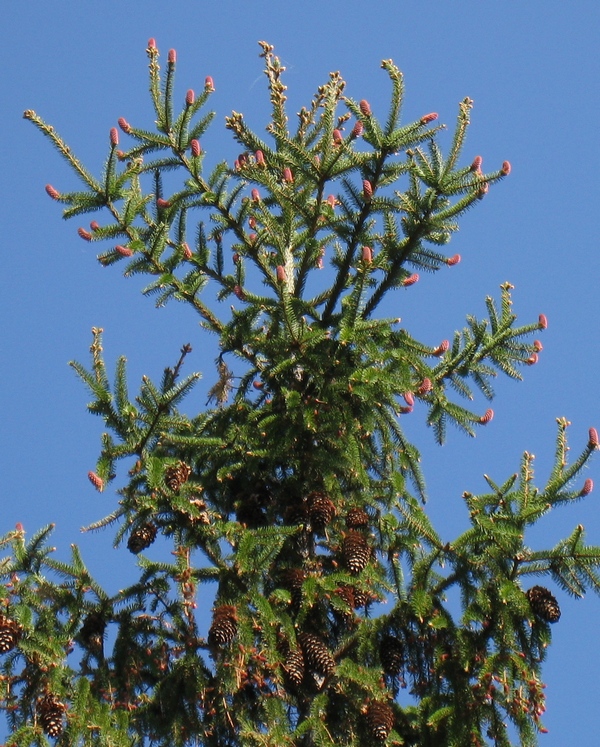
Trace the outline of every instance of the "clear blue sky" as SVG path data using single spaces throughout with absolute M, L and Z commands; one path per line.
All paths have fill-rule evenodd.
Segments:
M 201 89 L 206 75 L 215 78 L 217 121 L 202 143 L 212 159 L 233 159 L 238 151 L 222 121 L 232 109 L 245 113 L 250 124 L 261 129 L 269 112 L 257 41 L 270 41 L 286 66 L 291 112 L 297 111 L 334 69 L 342 72 L 354 99 L 368 98 L 376 111 L 384 111 L 389 86 L 379 61 L 392 57 L 405 74 L 407 120 L 435 110 L 452 126 L 460 99 L 474 98 L 473 122 L 464 155 L 465 163 L 479 153 L 490 170 L 510 159 L 514 170 L 465 220 L 449 248 L 464 260 L 450 270 L 426 276 L 384 311 L 401 317 L 409 331 L 432 344 L 450 336 L 468 313 L 484 316 L 484 298 L 507 279 L 514 284 L 515 310 L 523 324 L 545 313 L 549 323 L 539 364 L 525 370 L 525 382 L 498 381 L 494 421 L 473 440 L 453 431 L 442 449 L 422 425 L 424 410 L 416 409 L 406 427 L 422 451 L 431 509 L 441 533 L 449 540 L 467 524 L 461 492 L 484 490 L 483 472 L 501 481 L 517 469 L 524 449 L 536 454 L 540 483 L 547 476 L 554 446 L 556 416 L 568 417 L 574 455 L 585 446 L 589 426 L 600 426 L 597 373 L 600 361 L 597 293 L 600 270 L 597 223 L 599 152 L 598 38 L 600 7 L 597 2 L 432 1 L 254 2 L 38 2 L 9 3 L 3 10 L 1 99 L 2 233 L 2 417 L 0 421 L 1 533 L 22 521 L 28 533 L 53 520 L 58 557 L 66 557 L 70 543 L 78 542 L 93 572 L 113 591 L 133 577 L 134 558 L 124 547 L 113 551 L 110 532 L 80 536 L 79 528 L 113 510 L 115 495 L 109 490 L 99 496 L 85 478 L 96 462 L 102 423 L 85 413 L 87 394 L 66 364 L 72 358 L 87 363 L 91 326 L 104 327 L 107 361 L 127 355 L 133 391 L 143 373 L 157 379 L 185 341 L 193 345 L 187 368 L 204 372 L 204 382 L 186 403 L 189 411 L 201 409 L 214 376 L 214 352 L 190 310 L 174 305 L 158 311 L 138 292 L 142 282 L 122 280 L 116 268 L 103 269 L 94 259 L 101 247 L 83 242 L 75 232 L 84 221 L 61 222 L 60 207 L 43 192 L 46 182 L 65 192 L 77 184 L 50 145 L 21 116 L 30 107 L 55 126 L 90 169 L 99 170 L 106 154 L 109 130 L 121 115 L 145 128 L 152 120 L 147 89 L 145 46 L 154 36 L 165 60 L 169 47 L 178 51 L 177 87 L 182 101 L 187 88 Z M 575 601 L 555 589 L 563 611 L 546 668 L 549 734 L 540 739 L 546 747 L 597 746 L 597 675 L 600 665 L 597 635 L 600 600 Z M 555 515 L 530 542 L 553 543 L 583 522 L 590 540 L 600 545 L 600 459 L 585 473 L 597 481 L 596 491 L 584 502 Z

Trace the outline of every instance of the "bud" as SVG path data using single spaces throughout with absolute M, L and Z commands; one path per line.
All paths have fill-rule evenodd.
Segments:
M 251 194 L 253 202 L 260 202 L 260 198 L 261 199 L 259 190 L 257 188 L 253 188 L 255 189 L 252 189 Z
M 255 233 L 250 233 L 248 237 L 251 244 L 255 242 L 257 238 L 257 234 Z
M 482 157 L 478 155 L 474 159 L 469 169 L 473 172 L 481 173 Z
M 480 187 L 477 195 L 478 199 L 481 199 L 488 193 L 489 189 L 489 184 L 485 183 L 480 186 Z
M 278 265 L 276 269 L 276 273 L 277 281 L 280 282 L 285 282 L 287 278 L 286 273 L 284 266 L 280 265 Z
M 502 165 L 501 172 L 502 170 L 503 175 L 509 175 L 511 171 L 511 165 L 509 161 L 504 161 Z
M 343 137 L 341 131 L 338 129 L 334 129 L 333 132 L 333 141 L 335 145 L 339 145 L 343 143 Z
M 104 487 L 104 481 L 94 472 L 89 470 L 88 474 L 88 478 L 90 481 L 99 492 L 102 492 Z
M 319 256 L 316 263 L 316 267 L 319 269 L 323 269 L 324 264 L 323 259 L 323 258 L 325 254 L 325 249 L 322 245 L 319 250 Z
M 263 152 L 261 150 L 257 150 L 255 154 L 256 164 L 261 167 L 264 167 L 266 164 Z
M 593 481 L 591 478 L 587 478 L 585 481 L 583 486 L 579 494 L 579 495 L 583 497 L 588 495 L 592 492 L 594 485 Z
M 110 140 L 112 147 L 116 146 L 119 142 L 119 138 L 117 129 L 113 127 L 113 128 L 110 129 Z
M 483 416 L 481 416 L 479 420 L 480 424 L 484 425 L 488 423 L 493 419 L 494 413 L 492 409 L 487 409 Z
M 461 262 L 461 256 L 460 254 L 456 254 L 446 260 L 446 264 L 450 266 L 453 266 Z
M 176 59 L 177 55 L 175 49 L 170 49 L 168 53 L 168 63 L 172 65 L 176 64 Z
M 250 216 L 248 220 L 248 221 L 250 228 L 255 229 L 257 224 L 256 225 L 256 220 L 254 216 Z
M 198 157 L 201 153 L 201 147 L 200 142 L 196 139 L 192 139 L 190 143 L 192 155 L 194 157 Z
M 213 78 L 211 76 L 207 76 L 205 79 L 205 89 L 210 91 L 214 91 L 215 89 Z
M 232 259 L 234 263 L 235 264 L 237 264 L 239 262 L 240 258 L 239 252 L 238 254 L 237 252 L 232 255 Z
M 189 106 L 193 105 L 195 100 L 195 92 L 191 89 L 189 89 L 186 94 L 186 105 Z
M 598 434 L 596 429 L 592 427 L 589 430 L 589 438 L 588 445 L 592 448 L 598 448 L 599 444 Z
M 527 365 L 533 365 L 537 363 L 539 359 L 539 357 L 537 353 L 532 353 L 525 361 Z
M 117 245 L 115 248 L 116 252 L 121 255 L 121 256 L 126 257 L 132 256 L 133 252 L 131 249 L 125 246 L 121 245 Z
M 121 117 L 120 117 L 117 122 L 119 126 L 125 133 L 129 133 L 131 131 L 131 127 L 127 120 L 125 118 Z
M 371 264 L 372 260 L 372 251 L 371 247 L 366 246 L 362 246 L 362 261 L 367 264 Z
M 420 123 L 423 124 L 427 124 L 430 122 L 437 120 L 439 114 L 435 113 L 429 113 L 420 118 Z
M 449 341 L 447 340 L 443 340 L 437 348 L 433 351 L 433 355 L 437 357 L 438 356 L 440 356 L 446 352 L 449 348 Z
M 258 390 L 260 390 L 264 387 L 264 383 L 258 380 L 255 380 L 253 383 L 253 387 Z
M 52 185 L 48 184 L 44 187 L 46 192 L 52 199 L 57 200 L 60 198 L 60 194 Z
M 329 195 L 326 201 L 329 206 L 334 210 L 337 203 L 336 197 L 333 195 Z
M 363 185 L 363 195 L 366 200 L 370 200 L 373 194 L 373 187 L 370 181 L 368 180 L 363 180 L 362 187 Z
M 410 391 L 403 394 L 403 397 L 408 406 L 411 407 L 414 405 L 414 397 L 413 395 Z
M 358 121 L 355 124 L 351 133 L 351 138 L 355 139 L 361 137 L 363 133 L 364 129 L 362 122 Z
M 100 224 L 96 221 L 94 220 L 90 222 L 90 229 L 93 231 L 95 231 L 99 229 L 100 228 Z
M 293 175 L 291 170 L 288 166 L 283 169 L 283 178 L 285 182 L 289 183 L 293 183 L 294 179 L 293 180 Z
M 413 273 L 402 281 L 401 284 L 405 287 L 411 286 L 412 285 L 419 281 L 419 276 L 417 273 Z
M 417 390 L 417 394 L 421 395 L 421 396 L 427 393 L 432 390 L 433 386 L 431 380 L 428 378 L 424 378 Z
M 540 329 L 546 329 L 548 325 L 547 318 L 544 314 L 540 314 L 539 317 L 538 321 L 538 325 Z
M 359 106 L 360 110 L 363 115 L 363 116 L 367 117 L 371 115 L 371 109 L 370 105 L 367 100 L 362 99 L 359 103 Z
M 182 246 L 183 250 L 184 256 L 187 260 L 191 259 L 193 255 L 192 251 L 187 242 L 184 242 Z
M 81 227 L 77 230 L 78 235 L 83 239 L 87 241 L 91 241 L 92 239 L 92 235 L 85 229 Z
M 539 352 L 539 351 L 543 350 L 543 347 L 541 341 L 537 340 L 534 340 L 533 343 L 535 350 Z
M 239 160 L 236 159 L 234 162 L 234 166 L 233 167 L 235 172 L 239 172 L 241 168 L 241 166 Z
M 238 285 L 235 285 L 233 289 L 234 294 L 238 299 L 243 300 L 245 299 L 245 294 L 242 287 Z
M 154 38 L 150 38 L 147 45 L 149 49 L 156 49 L 156 42 Z
M 164 209 L 170 207 L 171 203 L 169 201 L 162 198 L 158 198 L 156 201 L 156 204 L 159 209 Z

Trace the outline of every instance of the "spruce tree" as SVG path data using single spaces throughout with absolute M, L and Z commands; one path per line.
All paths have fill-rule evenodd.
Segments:
M 460 217 L 511 171 L 509 162 L 486 174 L 479 157 L 463 165 L 460 158 L 473 102 L 463 99 L 447 154 L 440 148 L 436 113 L 402 123 L 403 77 L 391 59 L 381 62 L 391 86 L 390 106 L 382 119 L 367 101 L 348 97 L 342 77 L 334 72 L 295 119 L 287 115 L 283 68 L 270 45 L 261 42 L 271 108 L 266 137 L 254 132 L 236 111 L 225 122 L 242 151 L 233 165 L 222 162 L 206 174 L 201 141 L 213 118 L 205 109 L 215 86 L 210 76 L 199 94 L 189 90 L 180 106 L 174 91 L 176 53 L 170 50 L 164 74 L 152 39 L 147 48 L 155 127 L 121 118 L 109 134 L 109 154 L 100 178 L 87 171 L 55 131 L 30 109 L 25 114 L 72 167 L 84 188 L 64 194 L 48 184 L 46 192 L 64 207 L 64 218 L 103 215 L 77 231 L 84 241 L 109 243 L 97 259 L 105 266 L 121 263 L 125 275 L 150 275 L 144 294 L 188 304 L 219 343 L 216 371 L 206 410 L 189 417 L 181 405 L 200 375 L 186 372 L 187 343 L 156 383 L 144 375 L 137 395 L 130 395 L 124 357 L 110 375 L 103 359 L 102 329 L 93 329 L 90 365 L 71 364 L 93 397 L 88 408 L 106 423 L 98 463 L 88 477 L 97 491 L 116 492 L 113 510 L 89 529 L 113 528 L 115 546 L 125 545 L 136 558 L 140 579 L 113 595 L 94 580 L 75 545 L 69 562 L 57 560 L 48 544 L 51 526 L 28 538 L 20 526 L 3 537 L 0 631 L 0 698 L 10 732 L 7 745 L 172 745 L 294 747 L 389 744 L 422 747 L 534 745 L 543 729 L 544 695 L 541 669 L 561 607 L 546 582 L 573 596 L 600 590 L 600 548 L 586 545 L 582 525 L 553 547 L 533 550 L 527 532 L 550 511 L 588 495 L 594 485 L 579 474 L 599 443 L 594 428 L 576 460 L 567 461 L 566 420 L 559 419 L 554 469 L 544 487 L 534 484 L 533 456 L 525 452 L 518 471 L 480 495 L 464 493 L 471 526 L 453 540 L 439 534 L 430 521 L 418 449 L 406 438 L 402 422 L 418 401 L 438 443 L 450 422 L 470 436 L 492 419 L 493 412 L 465 408 L 478 392 L 491 401 L 493 378 L 501 373 L 514 378 L 538 359 L 545 316 L 518 326 L 507 283 L 497 299 L 486 297 L 487 318 L 467 317 L 466 327 L 436 346 L 420 342 L 396 319 L 380 318 L 381 302 L 392 294 L 409 294 L 420 273 L 441 270 L 438 283 L 461 258 L 445 251 Z M 153 549 L 168 544 L 170 561 L 156 560 Z M 124 487 L 110 488 L 120 466 Z M 212 604 L 210 620 L 199 610 Z

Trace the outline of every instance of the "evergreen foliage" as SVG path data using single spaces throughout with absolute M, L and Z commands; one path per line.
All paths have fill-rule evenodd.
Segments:
M 519 379 L 521 367 L 534 363 L 541 345 L 533 336 L 547 320 L 517 326 L 508 283 L 502 286 L 499 301 L 487 297 L 487 319 L 468 317 L 465 328 L 433 349 L 392 320 L 376 316 L 387 294 L 409 292 L 419 273 L 450 269 L 461 258 L 444 253 L 459 218 L 511 170 L 507 161 L 495 172 L 482 173 L 480 157 L 464 167 L 460 158 L 473 102 L 462 100 L 449 153 L 440 150 L 435 113 L 405 124 L 401 119 L 404 78 L 390 59 L 381 64 L 391 83 L 390 111 L 380 121 L 367 101 L 346 97 L 344 80 L 334 72 L 290 126 L 282 67 L 269 44 L 261 43 L 271 107 L 267 139 L 254 132 L 235 111 L 225 121 L 242 150 L 233 167 L 221 162 L 206 174 L 201 140 L 213 117 L 205 109 L 215 85 L 209 77 L 200 96 L 189 90 L 179 114 L 174 99 L 175 51 L 170 51 L 164 76 L 154 40 L 148 46 L 155 130 L 118 121 L 131 146 L 122 152 L 116 127 L 110 133 L 108 158 L 100 179 L 89 174 L 54 130 L 31 110 L 24 114 L 60 152 L 83 183 L 83 191 L 62 194 L 49 184 L 46 192 L 64 205 L 65 219 L 103 210 L 110 222 L 78 229 L 84 241 L 110 241 L 113 247 L 98 255 L 102 265 L 123 264 L 125 275 L 149 275 L 145 291 L 161 305 L 174 298 L 191 306 L 220 344 L 216 378 L 207 408 L 191 418 L 179 408 L 199 375 L 181 376 L 189 344 L 158 384 L 144 376 L 137 396 L 130 396 L 124 357 L 118 361 L 112 384 L 103 359 L 102 329 L 94 329 L 90 365 L 71 364 L 92 395 L 89 410 L 105 422 L 100 457 L 89 479 L 98 490 L 108 490 L 121 459 L 131 466 L 113 511 L 89 528 L 115 527 L 115 545 L 125 542 L 139 565 L 139 581 L 111 596 L 93 579 L 75 545 L 69 563 L 53 558 L 48 526 L 28 540 L 20 527 L 3 537 L 0 699 L 11 731 L 7 744 L 163 745 L 328 747 L 388 744 L 425 747 L 536 744 L 545 703 L 540 669 L 560 610 L 555 596 L 530 578 L 550 577 L 559 589 L 578 596 L 600 589 L 600 548 L 586 545 L 581 525 L 553 548 L 533 551 L 526 534 L 546 513 L 589 494 L 592 484 L 573 485 L 599 442 L 595 430 L 577 460 L 567 463 L 566 420 L 559 420 L 555 467 L 545 487 L 534 485 L 533 456 L 525 454 L 518 472 L 483 495 L 464 494 L 472 525 L 452 542 L 440 536 L 428 517 L 418 450 L 404 435 L 402 419 L 420 399 L 437 440 L 442 443 L 449 421 L 471 436 L 493 416 L 465 408 L 477 390 L 492 400 L 492 379 L 500 373 Z M 171 562 L 153 561 L 150 546 L 159 536 L 172 545 Z M 215 598 L 210 624 L 198 621 L 197 601 Z

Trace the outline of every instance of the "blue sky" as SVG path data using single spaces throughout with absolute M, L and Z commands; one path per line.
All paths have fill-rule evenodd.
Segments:
M 568 417 L 573 455 L 585 446 L 589 426 L 600 426 L 597 380 L 600 334 L 596 312 L 600 262 L 596 221 L 600 153 L 597 132 L 600 111 L 597 44 L 600 10 L 596 2 L 391 1 L 327 3 L 255 2 L 41 2 L 35 0 L 5 7 L 1 32 L 3 68 L 0 90 L 3 258 L 0 457 L 3 533 L 21 521 L 29 533 L 53 520 L 58 557 L 66 557 L 70 543 L 78 542 L 93 572 L 113 591 L 133 577 L 134 560 L 124 547 L 113 551 L 110 532 L 81 536 L 79 528 L 113 510 L 114 494 L 95 492 L 85 477 L 96 462 L 102 423 L 86 414 L 87 394 L 66 364 L 71 358 L 87 363 L 91 326 L 103 326 L 108 364 L 124 353 L 128 357 L 132 391 L 143 373 L 156 378 L 175 361 L 182 343 L 193 344 L 187 370 L 202 370 L 205 379 L 187 402 L 188 411 L 201 410 L 214 377 L 214 351 L 189 310 L 175 304 L 158 311 L 138 293 L 142 281 L 121 279 L 116 268 L 103 269 L 94 258 L 103 249 L 76 236 L 81 221 L 62 222 L 59 207 L 43 192 L 46 182 L 65 192 L 77 183 L 48 143 L 21 116 L 30 107 L 55 126 L 87 166 L 98 173 L 106 156 L 109 130 L 121 116 L 144 127 L 153 121 L 147 89 L 145 46 L 155 36 L 164 61 L 169 47 L 178 52 L 177 90 L 182 101 L 188 88 L 201 89 L 206 75 L 214 77 L 216 121 L 202 142 L 210 160 L 233 159 L 239 150 L 222 124 L 232 109 L 243 112 L 251 125 L 261 130 L 269 113 L 257 40 L 270 41 L 286 67 L 290 112 L 295 113 L 334 69 L 343 72 L 350 97 L 367 100 L 383 116 L 389 89 L 380 61 L 391 57 L 405 74 L 407 120 L 435 110 L 451 126 L 460 100 L 469 95 L 475 102 L 464 162 L 479 154 L 490 171 L 509 159 L 514 169 L 464 220 L 448 250 L 462 254 L 461 265 L 423 278 L 383 310 L 402 317 L 405 328 L 431 345 L 449 337 L 469 312 L 483 317 L 485 295 L 499 296 L 498 285 L 507 280 L 514 284 L 514 309 L 524 324 L 546 313 L 549 323 L 539 364 L 524 371 L 525 382 L 498 381 L 494 421 L 473 440 L 450 430 L 447 445 L 438 448 L 422 423 L 425 412 L 417 407 L 405 427 L 422 452 L 432 514 L 447 540 L 467 525 L 461 492 L 484 490 L 483 472 L 501 481 L 517 470 L 522 451 L 534 452 L 540 484 L 547 475 L 553 454 L 556 416 Z M 557 591 L 563 612 L 545 670 L 548 702 L 542 745 L 597 745 L 597 675 L 600 659 L 596 639 L 600 602 L 595 596 L 578 602 Z M 597 458 L 585 475 L 597 480 L 596 493 L 551 518 L 531 541 L 551 544 L 583 522 L 590 541 L 600 545 L 600 462 Z

